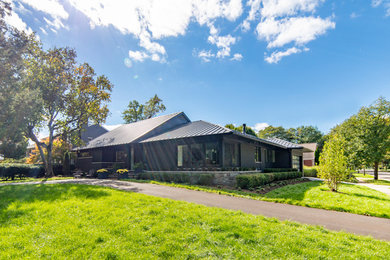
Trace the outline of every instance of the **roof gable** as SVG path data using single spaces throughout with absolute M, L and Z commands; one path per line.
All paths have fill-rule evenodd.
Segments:
M 131 143 L 141 139 L 147 137 L 151 134 L 159 134 L 168 128 L 172 128 L 178 125 L 190 122 L 187 116 L 182 112 L 172 114 L 160 116 L 123 125 L 96 138 L 90 141 L 86 146 L 79 148 L 79 150 L 118 145 Z
M 200 121 L 190 122 L 181 126 L 179 126 L 171 130 L 149 138 L 140 142 L 142 143 L 158 141 L 184 138 L 202 136 L 221 134 L 231 133 L 232 130 L 207 122 L 199 120 Z

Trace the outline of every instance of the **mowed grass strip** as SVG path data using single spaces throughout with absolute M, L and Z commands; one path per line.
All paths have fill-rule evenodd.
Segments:
M 322 182 L 316 181 L 312 182 L 309 182 L 286 186 L 272 191 L 264 195 L 264 200 L 303 206 L 332 210 L 348 212 L 357 214 L 373 216 L 386 218 L 390 218 L 390 196 L 384 193 L 362 186 L 350 184 L 340 184 L 338 192 L 330 192 L 328 187 Z
M 216 187 L 211 187 L 183 184 L 179 184 L 150 181 L 150 183 L 188 189 L 208 192 L 231 196 L 281 203 L 331 210 L 346 212 L 363 215 L 380 217 L 385 218 L 390 218 L 390 196 L 384 193 L 366 187 L 350 184 L 340 184 L 339 192 L 330 192 L 328 187 L 322 182 L 316 181 L 302 183 L 281 187 L 263 195 L 253 192 L 249 192 L 230 189 L 220 189 Z
M 0 259 L 17 258 L 117 259 L 196 258 L 278 258 L 282 259 L 305 258 L 387 258 L 390 254 L 390 243 L 369 238 L 340 232 L 329 231 L 324 228 L 304 225 L 227 210 L 122 191 L 102 187 L 66 184 L 54 185 L 25 185 L 0 187 Z

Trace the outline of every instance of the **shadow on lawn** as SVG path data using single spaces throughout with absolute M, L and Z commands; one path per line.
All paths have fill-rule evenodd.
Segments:
M 306 182 L 293 185 L 288 185 L 265 194 L 264 197 L 270 198 L 273 199 L 290 199 L 294 200 L 301 201 L 305 199 L 305 194 L 310 190 L 317 187 L 322 185 L 322 182 L 318 181 L 314 181 L 310 182 Z
M 66 200 L 70 198 L 89 199 L 98 199 L 98 198 L 111 195 L 109 193 L 103 190 L 105 188 L 85 185 L 73 185 L 69 184 L 53 185 L 39 184 L 41 185 L 13 185 L 0 187 L 0 225 L 4 224 L 13 218 L 19 217 L 23 215 L 28 214 L 28 210 L 21 209 L 22 205 L 39 201 L 52 202 Z M 8 208 L 12 204 L 16 205 L 11 209 Z

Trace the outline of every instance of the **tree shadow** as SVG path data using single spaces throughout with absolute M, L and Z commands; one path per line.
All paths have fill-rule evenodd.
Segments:
M 310 182 L 306 182 L 298 184 L 290 185 L 280 188 L 285 190 L 279 194 L 277 193 L 277 189 L 273 191 L 270 195 L 270 193 L 266 193 L 264 196 L 268 198 L 279 199 L 290 199 L 298 201 L 301 201 L 305 199 L 305 194 L 312 189 L 322 185 L 323 183 L 319 181 L 314 181 Z
M 30 210 L 22 209 L 25 204 L 33 203 L 38 201 L 51 202 L 64 201 L 71 198 L 88 199 L 96 199 L 111 195 L 101 187 L 83 185 L 61 184 L 55 185 L 40 184 L 36 185 L 18 185 L 0 186 L 0 226 L 2 226 L 11 220 L 28 214 Z M 12 209 L 9 205 L 13 205 Z

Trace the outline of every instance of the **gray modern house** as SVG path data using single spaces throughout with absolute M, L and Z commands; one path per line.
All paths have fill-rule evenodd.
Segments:
M 216 170 L 244 168 L 261 170 L 265 168 L 295 168 L 301 171 L 303 166 L 302 155 L 304 150 L 302 146 L 279 139 L 262 139 L 217 125 L 203 121 L 191 121 L 184 112 L 179 112 L 123 125 L 115 129 L 101 135 L 94 139 L 89 141 L 87 146 L 76 148 L 77 156 L 76 167 L 87 172 L 91 169 L 109 168 L 118 163 L 122 168 L 134 169 L 135 164 L 142 163 L 147 170 L 157 171 L 204 170 Z

